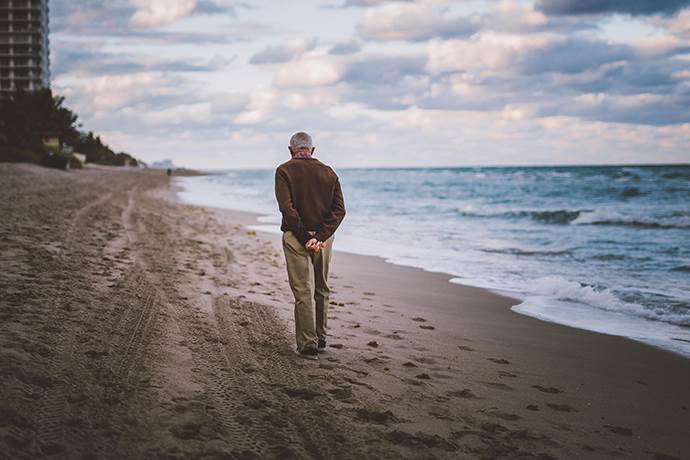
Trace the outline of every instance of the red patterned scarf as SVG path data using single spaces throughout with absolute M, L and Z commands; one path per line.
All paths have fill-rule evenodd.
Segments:
M 302 159 L 308 159 L 312 158 L 312 154 L 311 151 L 306 152 L 302 151 L 297 151 L 292 154 L 292 158 L 295 159 L 299 158 Z

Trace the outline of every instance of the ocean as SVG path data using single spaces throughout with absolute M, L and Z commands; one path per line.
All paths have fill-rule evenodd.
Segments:
M 690 357 L 690 165 L 666 166 L 407 168 L 338 169 L 348 213 L 336 236 L 335 249 L 384 258 L 391 263 L 451 274 L 453 282 L 486 288 L 521 299 L 514 312 L 573 327 L 628 337 Z M 280 217 L 273 193 L 274 170 L 231 170 L 202 176 L 177 178 L 180 198 L 187 203 L 256 212 L 262 215 L 257 230 L 279 232 Z

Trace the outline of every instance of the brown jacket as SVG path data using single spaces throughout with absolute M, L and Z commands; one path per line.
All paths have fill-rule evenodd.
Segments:
M 313 158 L 294 158 L 282 164 L 276 169 L 275 182 L 275 192 L 282 218 L 281 231 L 291 231 L 303 245 L 313 237 L 323 242 L 333 235 L 345 216 L 345 209 L 343 196 L 338 177 L 330 167 Z M 314 236 L 309 235 L 310 231 L 316 232 Z

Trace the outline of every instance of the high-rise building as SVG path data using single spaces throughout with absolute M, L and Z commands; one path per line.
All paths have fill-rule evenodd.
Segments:
M 21 89 L 29 91 L 49 87 L 50 83 L 49 54 L 49 11 L 48 0 L 0 0 L 0 94 Z

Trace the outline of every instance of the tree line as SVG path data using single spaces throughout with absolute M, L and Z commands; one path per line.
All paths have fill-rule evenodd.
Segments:
M 35 91 L 18 91 L 0 97 L 0 162 L 19 162 L 44 163 L 50 149 L 42 141 L 47 137 L 57 137 L 64 145 L 72 147 L 73 151 L 86 155 L 86 163 L 117 166 L 137 165 L 138 161 L 127 153 L 114 151 L 92 132 L 82 131 L 76 114 L 64 105 L 64 97 L 55 95 L 48 88 Z

